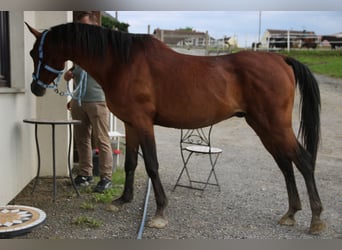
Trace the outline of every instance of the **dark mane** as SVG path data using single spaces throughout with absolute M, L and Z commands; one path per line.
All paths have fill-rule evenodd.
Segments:
M 63 48 L 67 49 L 71 49 L 76 46 L 82 49 L 83 51 L 91 56 L 102 57 L 106 54 L 109 45 L 117 57 L 118 55 L 123 61 L 128 62 L 131 54 L 131 48 L 133 43 L 143 43 L 146 39 L 151 37 L 149 35 L 139 34 L 132 34 L 113 30 L 97 26 L 78 23 L 68 23 L 56 26 L 55 26 L 50 29 L 49 36 L 51 36 L 51 41 L 57 43 L 63 43 Z

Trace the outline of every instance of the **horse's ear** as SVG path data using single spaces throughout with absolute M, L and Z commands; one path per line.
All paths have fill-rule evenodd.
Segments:
M 38 31 L 32 27 L 27 23 L 25 22 L 26 25 L 31 33 L 37 38 L 41 36 L 41 32 Z

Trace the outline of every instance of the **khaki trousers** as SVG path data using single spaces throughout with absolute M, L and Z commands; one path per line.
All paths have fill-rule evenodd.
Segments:
M 84 176 L 92 176 L 93 165 L 92 162 L 92 133 L 95 140 L 95 144 L 99 151 L 99 172 L 101 177 L 105 177 L 111 180 L 112 174 L 113 159 L 111 143 L 108 133 L 109 129 L 109 111 L 105 102 L 86 102 L 79 106 L 76 100 L 71 100 L 71 110 L 72 118 L 83 122 L 79 125 L 74 126 L 74 131 L 76 147 L 78 152 L 79 160 L 79 175 Z

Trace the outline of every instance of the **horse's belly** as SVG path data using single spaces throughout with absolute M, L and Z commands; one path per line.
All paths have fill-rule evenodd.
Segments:
M 197 128 L 209 126 L 217 123 L 223 120 L 225 120 L 233 116 L 235 112 L 227 112 L 223 114 L 216 113 L 214 112 L 209 114 L 205 113 L 194 114 L 197 112 L 192 112 L 192 114 L 186 114 L 186 111 L 181 114 L 175 115 L 158 115 L 155 117 L 154 124 L 167 127 L 186 129 Z

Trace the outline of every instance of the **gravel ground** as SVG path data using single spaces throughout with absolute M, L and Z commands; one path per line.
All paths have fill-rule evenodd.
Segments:
M 311 215 L 308 198 L 302 177 L 296 169 L 297 184 L 303 207 L 296 217 L 297 223 L 292 227 L 278 225 L 277 222 L 287 209 L 287 195 L 284 178 L 272 158 L 264 148 L 253 130 L 248 127 L 243 119 L 233 118 L 215 125 L 212 140 L 216 147 L 222 148 L 223 152 L 217 164 L 216 171 L 221 187 L 220 193 L 215 186 L 210 186 L 202 193 L 198 191 L 178 187 L 171 192 L 181 169 L 181 162 L 179 150 L 179 130 L 156 127 L 156 134 L 161 178 L 170 204 L 165 212 L 170 224 L 164 229 L 145 228 L 143 238 L 148 239 L 309 239 L 342 239 L 342 200 L 341 196 L 342 184 L 342 174 L 340 170 L 342 159 L 342 80 L 321 76 L 317 76 L 321 88 L 322 108 L 322 142 L 317 159 L 316 180 L 324 208 L 322 217 L 328 224 L 328 229 L 318 236 L 308 234 Z M 90 199 L 91 194 L 83 193 L 81 198 L 76 197 L 68 179 L 58 179 L 58 195 L 56 203 L 51 202 L 52 179 L 42 179 L 35 194 L 31 196 L 32 183 L 11 203 L 39 207 L 47 213 L 46 223 L 36 228 L 31 233 L 18 237 L 26 239 L 135 239 L 140 221 L 146 187 L 146 177 L 141 159 L 136 174 L 135 197 L 133 202 L 125 205 L 118 211 L 107 211 L 105 205 L 97 204 L 94 210 L 81 209 L 81 204 Z M 73 220 L 82 215 L 104 222 L 99 228 L 93 228 L 71 224 Z M 207 159 L 199 158 L 196 164 L 196 176 L 206 175 L 208 171 Z M 151 192 L 150 202 L 147 218 L 151 218 L 155 211 L 155 206 L 153 192 Z M 294 127 L 298 128 L 298 123 L 295 119 Z M 296 109 L 294 119 L 298 117 Z

